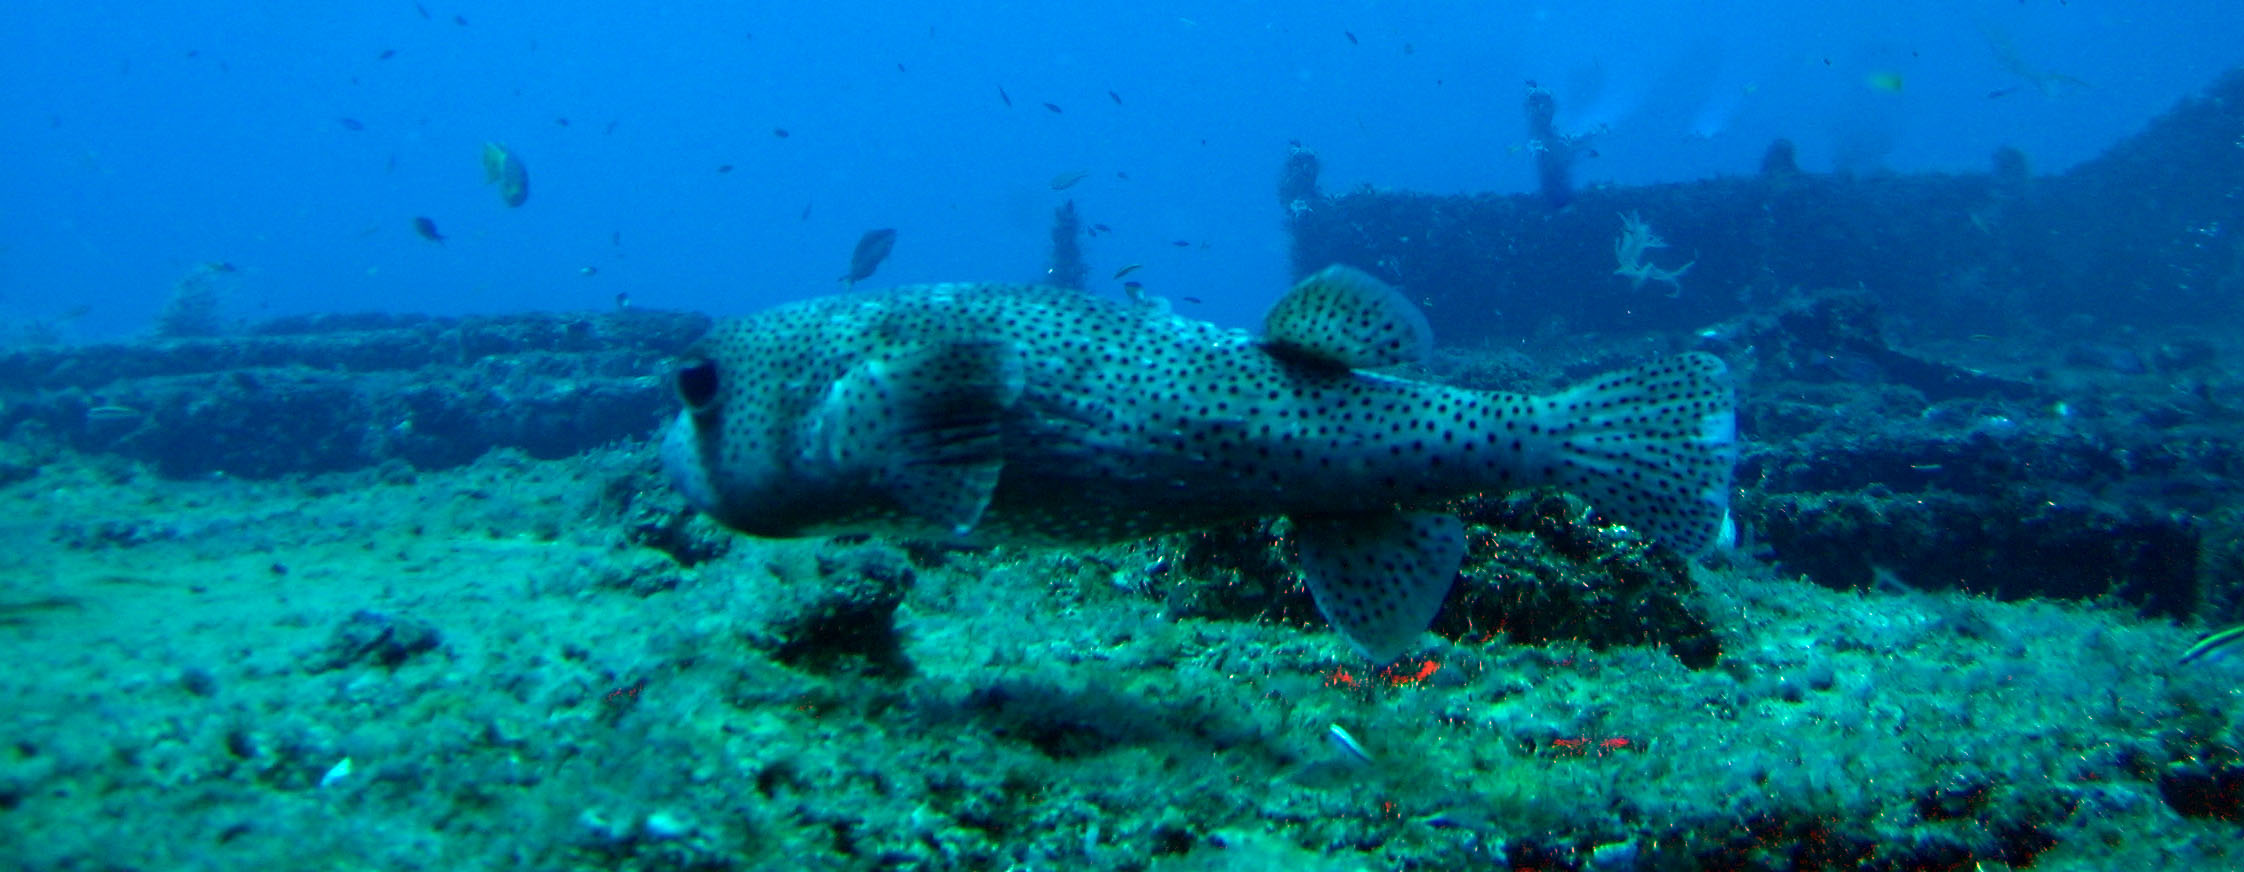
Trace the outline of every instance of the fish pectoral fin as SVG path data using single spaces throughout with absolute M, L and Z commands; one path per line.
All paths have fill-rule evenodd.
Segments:
M 911 346 L 894 353 L 867 360 L 835 384 L 816 416 L 822 451 L 838 469 L 867 469 L 904 511 L 958 534 L 972 530 L 989 503 L 1003 465 L 1002 418 L 1018 399 L 1025 384 L 1025 365 L 1016 345 L 993 341 L 965 341 Z
M 1274 351 L 1352 368 L 1376 368 L 1423 360 L 1432 347 L 1431 328 L 1420 309 L 1381 280 L 1354 268 L 1334 264 L 1302 280 L 1272 308 L 1265 318 L 1264 340 Z
M 1433 620 L 1461 565 L 1465 549 L 1462 523 L 1454 516 L 1437 513 L 1389 513 L 1294 518 L 1306 582 L 1322 614 L 1359 653 L 1383 665 L 1407 652 Z

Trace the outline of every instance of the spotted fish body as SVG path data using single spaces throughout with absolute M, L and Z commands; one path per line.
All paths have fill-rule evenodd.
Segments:
M 1259 338 L 1159 310 L 1050 287 L 977 284 L 928 285 L 803 301 L 723 324 L 701 341 L 675 376 L 685 408 L 664 438 L 668 476 L 696 507 L 733 529 L 768 538 L 867 532 L 979 542 L 1102 543 L 1268 515 L 1293 517 L 1309 586 L 1322 611 L 1362 653 L 1384 662 L 1406 651 L 1431 621 L 1463 558 L 1462 524 L 1430 508 L 1469 494 L 1555 483 L 1580 494 L 1605 513 L 1687 553 L 1708 548 L 1724 528 L 1734 449 L 1733 398 L 1724 364 L 1707 354 L 1672 357 L 1543 398 L 1410 381 L 1368 371 L 1422 357 L 1432 341 L 1422 315 L 1397 293 L 1360 272 L 1337 266 L 1304 280 L 1273 309 Z

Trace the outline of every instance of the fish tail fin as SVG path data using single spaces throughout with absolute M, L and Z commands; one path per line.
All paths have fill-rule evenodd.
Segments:
M 1597 510 L 1622 523 L 1642 528 L 1653 538 L 1688 555 L 1702 552 L 1731 536 L 1728 502 L 1737 452 L 1734 391 L 1726 363 L 1711 354 L 1688 353 L 1605 375 L 1534 403 L 1536 422 L 1550 439 L 1544 460 L 1553 483 L 1583 496 Z

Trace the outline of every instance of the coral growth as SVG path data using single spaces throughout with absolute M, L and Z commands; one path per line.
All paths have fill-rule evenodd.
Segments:
M 1670 297 L 1680 295 L 1679 277 L 1695 264 L 1695 260 L 1673 269 L 1665 269 L 1644 261 L 1648 249 L 1667 248 L 1667 244 L 1634 211 L 1620 215 L 1624 225 L 1622 233 L 1614 239 L 1613 248 L 1617 264 L 1614 274 L 1631 278 L 1631 289 L 1640 289 L 1647 280 L 1668 283 L 1671 287 Z

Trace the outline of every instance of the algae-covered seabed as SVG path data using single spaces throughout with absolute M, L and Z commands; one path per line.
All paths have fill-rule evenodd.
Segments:
M 551 462 L 500 452 L 450 472 L 383 470 L 281 482 L 167 481 L 116 459 L 60 454 L 0 493 L 0 633 L 6 730 L 0 750 L 0 852 L 23 869 L 996 869 L 1889 868 L 2200 868 L 2244 862 L 2237 823 L 2174 810 L 2234 798 L 2228 749 L 2242 663 L 2173 664 L 2190 633 L 2120 611 L 1916 593 L 1838 593 L 1758 568 L 1700 569 L 1691 601 L 1721 640 L 1720 660 L 1696 671 L 1659 648 L 1439 640 L 1396 673 L 1370 672 L 1326 628 L 1303 621 L 1176 619 L 1177 586 L 1198 584 L 1147 544 L 1087 552 L 949 549 L 868 541 L 759 543 L 676 522 L 644 445 Z M 1351 760 L 1327 734 L 1337 724 L 1362 742 L 1370 762 Z

